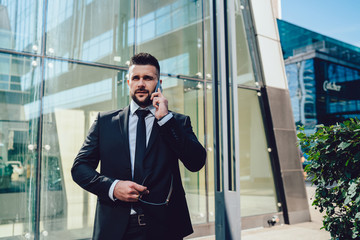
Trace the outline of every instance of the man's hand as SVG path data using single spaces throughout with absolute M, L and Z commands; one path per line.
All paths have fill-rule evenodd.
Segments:
M 153 103 L 153 105 L 156 109 L 155 116 L 155 118 L 159 120 L 160 119 L 166 115 L 168 114 L 168 102 L 167 100 L 159 89 L 157 90 L 159 91 L 152 93 L 150 100 L 151 99 Z
M 127 202 L 137 202 L 140 196 L 144 194 L 149 194 L 149 192 L 147 189 L 147 187 L 143 186 L 131 181 L 120 181 L 116 183 L 114 190 L 114 197 L 119 200 Z

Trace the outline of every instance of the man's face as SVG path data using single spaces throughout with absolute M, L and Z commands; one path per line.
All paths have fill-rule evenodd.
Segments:
M 150 99 L 151 95 L 154 91 L 157 84 L 158 78 L 156 71 L 156 67 L 149 65 L 132 65 L 129 69 L 129 78 L 127 82 L 130 89 L 130 95 L 135 102 L 141 107 L 146 107 L 152 104 L 152 102 Z

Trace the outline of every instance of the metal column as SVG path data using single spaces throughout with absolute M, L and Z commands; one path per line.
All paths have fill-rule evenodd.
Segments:
M 233 239 L 241 239 L 240 189 L 239 172 L 239 162 L 235 160 L 239 158 L 238 140 L 238 135 L 233 133 L 238 132 L 237 119 L 237 88 L 235 78 L 237 74 L 236 66 L 236 57 L 231 54 L 236 48 L 235 25 L 234 0 L 222 1 L 213 0 L 211 3 L 212 51 L 212 72 L 214 84 L 213 102 L 214 104 L 214 139 L 215 161 L 215 212 L 216 218 L 215 223 L 216 239 L 224 239 L 228 240 Z

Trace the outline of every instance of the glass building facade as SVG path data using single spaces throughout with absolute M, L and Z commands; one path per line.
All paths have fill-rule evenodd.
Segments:
M 266 118 L 266 95 L 262 94 L 264 85 L 258 66 L 257 52 L 252 25 L 250 1 L 234 0 L 226 2 L 231 14 L 224 14 L 225 27 L 217 27 L 212 14 L 220 9 L 212 10 L 210 0 L 156 0 L 78 0 L 0 0 L 0 210 L 0 239 L 87 239 L 91 237 L 96 203 L 96 196 L 84 191 L 72 181 L 70 169 L 88 131 L 98 112 L 121 108 L 129 104 L 128 88 L 126 83 L 128 62 L 132 55 L 139 52 L 149 52 L 159 59 L 164 93 L 168 100 L 170 109 L 190 116 L 194 132 L 207 150 L 207 164 L 200 172 L 192 173 L 181 167 L 182 178 L 194 227 L 213 226 L 216 218 L 215 194 L 241 189 L 237 196 L 240 200 L 239 212 L 243 218 L 286 212 L 284 192 L 278 166 L 276 152 L 268 148 L 275 140 Z M 213 56 L 218 49 L 215 34 L 225 37 L 225 59 L 214 61 Z M 220 64 L 225 64 L 226 79 L 223 83 L 213 74 L 219 72 Z M 210 227 L 206 234 L 214 234 Z
M 278 20 L 280 35 L 285 61 L 285 65 L 292 105 L 294 113 L 294 119 L 297 125 L 303 125 L 308 129 L 314 129 L 317 124 L 323 124 L 328 125 L 335 124 L 350 118 L 360 117 L 360 95 L 357 93 L 360 86 L 360 48 L 348 44 L 325 36 L 297 26 L 282 20 Z

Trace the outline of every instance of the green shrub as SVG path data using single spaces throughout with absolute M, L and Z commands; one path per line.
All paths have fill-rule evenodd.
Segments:
M 351 119 L 332 126 L 319 125 L 316 132 L 308 137 L 304 132 L 304 128 L 300 127 L 300 131 L 297 135 L 301 146 L 309 156 L 310 163 L 305 169 L 312 184 L 316 185 L 316 190 L 313 205 L 321 211 L 324 215 L 322 228 L 330 232 L 332 239 L 348 240 L 349 239 L 360 239 L 360 121 L 357 119 Z

